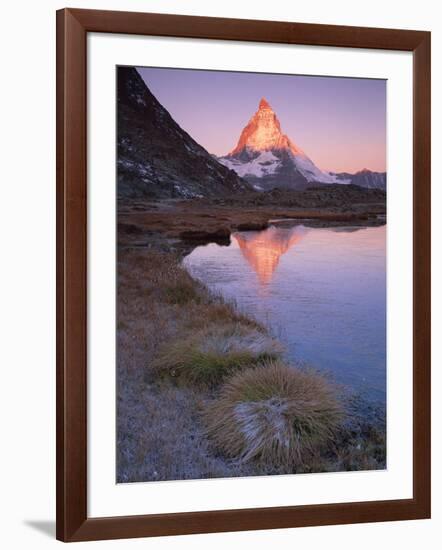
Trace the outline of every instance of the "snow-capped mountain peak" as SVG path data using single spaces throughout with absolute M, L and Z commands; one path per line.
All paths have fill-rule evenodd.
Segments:
M 328 183 L 336 183 L 337 177 L 319 169 L 311 160 L 287 135 L 282 132 L 280 121 L 267 100 L 263 97 L 259 103 L 258 109 L 241 132 L 237 145 L 229 154 L 219 159 L 220 162 L 250 182 L 258 189 L 267 189 L 275 187 L 290 188 L 301 188 L 317 182 Z
M 262 97 L 258 109 L 251 118 L 246 126 L 242 131 L 236 147 L 229 153 L 229 156 L 234 156 L 239 154 L 246 149 L 250 151 L 267 151 L 275 149 L 283 149 L 290 150 L 295 154 L 303 153 L 287 136 L 282 133 L 279 120 L 272 108 L 266 99 Z

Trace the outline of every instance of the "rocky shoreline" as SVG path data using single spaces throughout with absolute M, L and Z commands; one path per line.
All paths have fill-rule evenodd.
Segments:
M 161 241 L 158 245 L 167 241 L 173 247 L 184 247 L 212 242 L 229 245 L 231 233 L 235 231 L 260 230 L 267 228 L 273 219 L 295 221 L 313 227 L 354 226 L 378 226 L 386 223 L 386 193 L 378 189 L 365 189 L 352 185 L 325 185 L 302 191 L 285 191 L 277 190 L 267 193 L 241 193 L 236 196 L 214 199 L 172 200 L 153 201 L 120 199 L 118 203 L 118 239 L 120 246 L 149 246 L 153 242 Z

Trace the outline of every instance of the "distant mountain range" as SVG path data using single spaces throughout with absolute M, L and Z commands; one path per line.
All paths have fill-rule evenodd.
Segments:
M 117 75 L 118 113 L 117 146 L 118 196 L 125 198 L 185 198 L 225 196 L 252 190 L 264 191 L 276 188 L 289 189 L 304 189 L 319 183 L 352 183 L 364 187 L 386 189 L 386 174 L 364 170 L 355 174 L 326 172 L 319 169 L 307 155 L 282 132 L 278 118 L 266 100 L 262 99 L 256 112 L 242 132 L 237 145 L 228 155 L 218 158 L 208 152 L 178 125 L 150 91 L 136 69 L 129 67 L 119 67 Z
M 291 189 L 305 189 L 312 184 L 323 183 L 340 183 L 345 184 L 352 183 L 365 187 L 386 189 L 386 174 L 364 170 L 356 174 L 327 172 L 319 169 L 309 157 L 286 135 L 282 133 L 281 126 L 277 116 L 266 99 L 262 98 L 256 112 L 242 131 L 236 147 L 227 155 L 218 159 L 221 163 L 230 168 L 253 185 L 257 190 L 266 191 L 274 188 Z
M 371 188 L 376 188 L 386 190 L 386 172 L 379 172 L 371 171 L 367 169 L 362 169 L 364 170 L 359 171 L 354 174 L 346 173 L 335 173 L 338 182 L 349 182 L 362 187 Z
M 185 198 L 215 196 L 230 194 L 251 189 L 250 184 L 220 163 L 180 127 L 152 94 L 135 68 L 122 67 L 118 69 L 118 118 L 117 141 L 118 194 L 120 197 L 169 198 L 178 197 Z

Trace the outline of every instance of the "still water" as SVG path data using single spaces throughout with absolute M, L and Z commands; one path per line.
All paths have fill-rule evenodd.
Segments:
M 184 265 L 193 276 L 227 299 L 235 301 L 240 310 L 265 323 L 285 345 L 289 359 L 303 361 L 332 374 L 336 380 L 371 400 L 385 402 L 386 384 L 386 226 L 370 227 L 311 228 L 299 225 L 289 227 L 276 224 L 265 230 L 233 233 L 229 247 L 212 244 L 197 247 L 184 260 Z

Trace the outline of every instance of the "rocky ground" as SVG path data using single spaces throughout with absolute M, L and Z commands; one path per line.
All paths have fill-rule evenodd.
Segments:
M 378 189 L 365 189 L 352 185 L 332 185 L 328 184 L 303 191 L 287 191 L 277 190 L 267 193 L 242 193 L 215 199 L 206 198 L 189 200 L 173 199 L 157 201 L 120 199 L 118 206 L 118 238 L 120 243 L 141 246 L 151 246 L 154 241 L 156 245 L 165 244 L 165 236 L 169 246 L 180 246 L 190 243 L 213 242 L 228 244 L 231 232 L 243 230 L 257 230 L 267 228 L 271 219 L 297 219 L 305 225 L 315 226 L 356 225 L 371 226 L 384 224 L 386 215 L 386 193 Z

